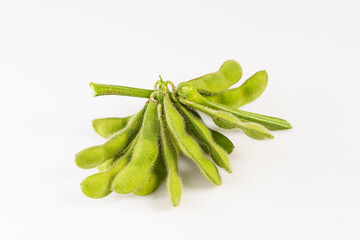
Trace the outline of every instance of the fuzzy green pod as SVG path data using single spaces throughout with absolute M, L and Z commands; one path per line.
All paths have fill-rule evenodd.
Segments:
M 155 163 L 158 155 L 159 149 L 158 143 L 159 131 L 159 122 L 157 116 L 157 105 L 154 101 L 150 101 L 146 111 L 140 133 L 139 139 L 135 147 L 134 152 L 132 158 L 130 162 L 115 178 L 112 185 L 112 188 L 115 192 L 124 194 L 132 192 L 136 190 L 143 184 Z
M 199 138 L 198 137 L 195 133 L 195 132 L 192 131 L 191 126 L 188 125 L 190 124 L 186 124 L 188 134 L 197 142 L 203 151 L 204 153 L 209 154 L 210 152 L 209 146 Z M 189 112 L 190 112 L 199 119 L 202 120 L 200 115 L 197 112 L 190 108 L 185 105 L 182 106 Z M 184 119 L 186 123 L 186 116 L 185 116 L 182 114 L 184 118 Z
M 108 138 L 117 132 L 121 130 L 126 127 L 126 126 L 134 115 L 132 115 L 127 117 L 121 118 L 112 117 L 108 118 L 104 118 L 96 119 L 92 120 L 92 124 L 93 128 L 97 134 L 105 138 Z
M 75 155 L 75 163 L 81 168 L 87 169 L 95 167 L 112 158 L 117 154 L 123 151 L 131 142 L 135 137 L 141 126 L 147 106 L 146 104 L 143 109 L 139 113 L 134 116 L 126 127 L 122 131 L 118 132 L 114 135 L 105 143 L 101 145 L 92 146 L 81 151 Z
M 209 150 L 209 153 L 211 157 L 217 165 L 223 168 L 230 173 L 232 172 L 230 162 L 227 153 L 213 140 L 211 132 L 199 118 L 197 118 L 189 112 L 175 99 L 174 100 L 177 107 L 184 115 L 189 127 L 191 132 L 195 134 L 195 136 L 208 146 Z
M 133 141 L 132 141 L 130 145 L 129 145 L 120 153 L 115 156 L 115 157 L 104 162 L 100 165 L 97 167 L 100 172 L 105 171 L 111 168 L 118 159 L 122 157 L 126 154 L 128 153 L 129 149 L 134 147 L 134 143 L 137 141 L 139 134 L 137 134 Z
M 195 88 L 203 94 L 209 95 L 219 93 L 224 91 L 236 83 L 241 79 L 242 73 L 242 69 L 239 63 L 234 60 L 226 60 L 217 72 L 210 73 L 194 79 L 179 84 L 179 87 L 185 85 L 191 86 Z
M 238 118 L 230 113 L 213 109 L 209 108 L 197 103 L 191 102 L 187 100 L 183 99 L 179 99 L 182 103 L 194 108 L 205 113 L 213 118 L 216 118 L 221 120 L 226 123 L 228 123 L 234 125 L 238 128 L 239 128 L 248 136 L 254 139 L 258 140 L 273 139 L 273 135 L 271 135 L 265 127 L 259 124 L 251 122 L 244 122 L 242 121 Z
M 93 128 L 98 135 L 107 138 L 111 137 L 115 133 L 120 131 L 125 128 L 131 119 L 134 115 L 132 115 L 127 117 L 121 118 L 117 118 L 115 117 L 109 118 L 93 119 L 92 124 Z M 104 171 L 110 168 L 114 163 L 116 159 L 117 158 L 113 158 L 109 160 L 107 160 L 101 164 L 97 167 L 99 171 Z M 122 152 L 126 152 L 127 149 L 126 149 Z
M 268 78 L 268 74 L 264 71 L 259 71 L 252 76 L 248 79 L 239 87 L 230 89 L 221 93 L 209 96 L 203 96 L 208 100 L 215 103 L 218 103 L 235 108 L 238 108 L 257 99 L 263 92 L 267 86 Z
M 263 92 L 267 85 L 268 79 L 268 75 L 265 70 L 264 71 L 260 71 L 256 73 L 248 79 L 240 86 L 215 95 L 209 96 L 203 96 L 208 100 L 213 103 L 217 103 L 235 108 L 238 108 L 257 99 Z M 214 123 L 218 126 L 225 129 L 232 129 L 237 127 L 231 124 L 225 123 L 215 118 L 213 118 Z
M 192 87 L 190 86 L 184 86 L 180 88 L 179 87 L 178 92 L 182 98 L 188 100 L 186 101 L 192 102 L 217 110 L 230 113 L 242 120 L 248 121 L 260 124 L 271 130 L 289 129 L 292 128 L 290 124 L 286 120 L 278 118 L 244 111 L 234 108 L 217 103 L 214 103 L 207 100 Z
M 149 174 L 148 175 L 144 183 L 135 191 L 134 190 L 134 194 L 138 195 L 143 196 L 150 194 L 157 190 L 161 183 L 166 177 L 167 176 L 167 172 L 163 157 L 161 152 L 160 150 L 157 159 L 153 168 Z
M 212 137 L 217 144 L 221 147 L 229 154 L 231 154 L 234 148 L 234 145 L 229 138 L 222 134 L 221 133 L 209 128 L 210 132 L 211 130 Z M 185 105 L 182 105 L 187 111 L 191 113 L 197 118 L 201 120 L 202 120 L 201 116 L 194 110 L 190 108 Z M 209 153 L 210 151 L 208 147 L 205 143 L 201 142 L 201 140 L 199 140 L 199 143 L 204 152 Z
M 199 167 L 203 175 L 211 182 L 217 185 L 221 185 L 221 180 L 220 176 L 216 167 L 212 162 L 212 161 L 205 157 L 200 147 L 195 140 L 188 135 L 185 130 L 186 126 L 184 121 L 181 115 L 177 110 L 170 99 L 169 94 L 165 94 L 164 99 L 164 110 L 167 124 L 170 131 L 172 133 L 184 155 L 193 160 Z
M 111 188 L 112 182 L 115 176 L 127 165 L 130 160 L 134 150 L 134 147 L 138 139 L 138 135 L 129 146 L 125 154 L 115 160 L 113 165 L 105 171 L 91 175 L 84 179 L 81 184 L 81 189 L 83 193 L 87 196 L 91 198 L 102 198 L 108 195 L 112 192 Z
M 217 144 L 224 149 L 227 153 L 227 154 L 231 154 L 233 150 L 235 147 L 231 140 L 224 135 L 219 132 L 216 131 L 212 129 L 210 129 L 212 136 L 212 137 Z
M 162 106 L 160 103 L 158 106 L 158 113 L 160 125 L 160 129 L 161 148 L 162 154 L 164 159 L 168 174 L 167 181 L 167 191 L 170 198 L 171 202 L 176 208 L 180 203 L 182 192 L 182 182 L 178 170 L 178 163 L 177 163 L 179 155 L 179 146 L 175 142 L 166 125 L 164 120 L 164 116 L 162 110 Z

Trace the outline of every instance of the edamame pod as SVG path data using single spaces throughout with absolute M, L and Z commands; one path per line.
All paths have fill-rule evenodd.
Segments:
M 112 117 L 108 118 L 104 118 L 96 119 L 92 120 L 92 124 L 93 128 L 97 134 L 105 138 L 107 138 L 126 127 L 126 126 L 134 115 L 132 115 L 127 117 L 121 118 Z
M 244 133 L 248 136 L 254 139 L 258 140 L 273 139 L 273 135 L 271 135 L 265 127 L 259 124 L 251 122 L 244 122 L 242 121 L 238 118 L 230 113 L 209 108 L 197 103 L 191 102 L 184 99 L 179 99 L 182 103 L 194 108 L 205 113 L 210 116 L 221 120 L 227 123 L 234 125 L 243 130 Z
M 179 87 L 183 85 L 187 85 L 192 86 L 196 89 L 203 94 L 209 95 L 218 93 L 222 92 L 226 90 L 231 86 L 239 81 L 242 75 L 242 69 L 240 65 L 234 60 L 226 60 L 217 72 L 210 73 L 200 77 L 179 84 Z
M 117 160 L 118 159 L 122 157 L 128 152 L 131 147 L 133 147 L 135 140 L 136 142 L 138 138 L 138 134 L 137 134 L 135 139 L 119 154 L 115 155 L 115 157 L 104 162 L 100 165 L 97 167 L 100 172 L 105 171 L 112 167 L 113 165 Z
M 199 138 L 198 137 L 193 131 L 189 125 L 190 124 L 186 124 L 186 128 L 187 132 L 199 145 L 204 153 L 208 154 L 210 153 L 210 149 L 209 149 L 208 145 Z M 195 116 L 197 116 L 201 120 L 200 115 L 198 115 L 196 111 L 192 110 L 191 113 Z M 187 118 L 183 115 L 185 122 L 187 122 L 186 119 Z M 186 110 L 188 110 L 191 108 L 186 107 Z
M 191 132 L 191 128 L 190 130 L 188 130 L 189 135 L 196 140 L 203 151 L 204 152 L 207 154 L 211 153 L 210 152 L 210 149 L 208 145 Z M 225 144 L 229 144 L 225 142 L 223 143 L 218 140 L 220 139 L 215 139 L 213 134 L 212 136 L 214 141 L 228 154 L 230 154 L 232 151 L 234 147 L 235 146 L 223 145 Z M 221 136 L 225 137 L 224 135 Z M 226 140 L 230 141 L 229 139 Z M 209 130 L 211 130 L 210 128 Z
M 231 107 L 238 108 L 257 99 L 263 92 L 267 86 L 268 78 L 266 71 L 259 71 L 252 76 L 248 79 L 240 86 L 236 88 L 230 89 L 221 93 L 209 96 L 203 96 L 208 100 L 215 103 L 219 103 Z
M 121 118 L 112 117 L 110 118 L 106 118 L 96 119 L 92 120 L 92 124 L 93 128 L 98 135 L 107 138 L 111 137 L 112 135 L 126 127 L 126 126 L 131 119 L 134 115 L 132 115 L 127 117 Z M 104 171 L 108 169 L 112 166 L 115 161 L 115 158 L 114 158 L 104 162 L 100 165 L 97 167 L 99 171 Z M 125 148 L 124 153 L 126 150 Z
M 203 153 L 197 142 L 188 135 L 185 130 L 185 124 L 183 119 L 180 113 L 176 109 L 172 102 L 171 102 L 169 94 L 165 94 L 164 99 L 164 110 L 167 124 L 171 132 L 177 141 L 184 155 L 193 160 L 199 167 L 202 173 L 208 180 L 217 185 L 221 185 L 221 180 L 220 176 L 216 167 L 212 162 L 212 161 L 206 158 Z
M 160 150 L 159 149 L 159 153 L 157 159 L 153 168 L 149 174 L 148 174 L 147 178 L 143 184 L 135 191 L 133 192 L 137 195 L 145 196 L 153 192 L 159 187 L 161 183 L 165 178 L 167 174 L 167 172 L 166 167 L 164 163 L 164 159 Z
M 178 93 L 189 102 L 193 102 L 213 109 L 231 113 L 232 114 L 240 119 L 260 124 L 271 130 L 289 129 L 292 128 L 290 124 L 286 120 L 274 117 L 267 116 L 263 115 L 244 111 L 234 108 L 220 104 L 211 102 L 206 99 L 200 94 L 196 90 L 196 89 L 190 86 L 184 86 L 178 89 Z
M 224 135 L 212 129 L 208 128 L 211 132 L 213 138 L 216 143 L 221 147 L 229 154 L 231 154 L 234 148 L 234 144 L 232 143 L 230 139 L 229 139 Z M 185 105 L 182 106 L 187 110 L 187 111 L 191 113 L 196 117 L 201 120 L 202 120 L 201 116 L 194 110 L 190 108 Z M 203 143 L 199 142 L 201 147 L 204 151 L 204 152 L 209 153 L 209 148 Z
M 83 193 L 87 196 L 91 198 L 102 198 L 108 195 L 112 192 L 111 188 L 112 182 L 117 173 L 120 171 L 127 165 L 130 160 L 133 153 L 134 147 L 138 139 L 138 135 L 132 142 L 127 149 L 127 152 L 122 156 L 115 160 L 115 162 L 110 168 L 105 171 L 91 175 L 84 179 L 81 184 L 81 189 Z
M 145 180 L 154 165 L 158 155 L 159 150 L 158 147 L 159 127 L 159 123 L 157 115 L 157 104 L 152 100 L 151 100 L 146 110 L 142 126 L 139 134 L 140 134 L 138 142 L 135 147 L 134 152 L 132 158 L 130 162 L 115 178 L 112 185 L 113 190 L 118 193 L 123 193 L 123 194 L 132 192 L 138 189 Z
M 226 153 L 220 146 L 216 144 L 212 137 L 212 135 L 210 131 L 204 124 L 201 120 L 197 118 L 189 112 L 175 99 L 172 100 L 174 100 L 177 107 L 183 114 L 185 116 L 191 131 L 195 134 L 197 138 L 198 138 L 208 146 L 210 155 L 211 157 L 217 165 L 223 168 L 230 173 L 232 172 L 231 167 L 231 165 L 228 157 Z
M 208 154 L 210 153 L 210 149 L 209 149 L 208 145 L 199 138 L 196 135 L 192 130 L 188 123 L 186 124 L 187 132 L 199 145 L 203 151 L 204 153 Z M 199 119 L 202 120 L 200 115 L 194 110 L 190 108 L 185 105 L 182 106 L 186 108 L 186 110 L 190 112 Z M 184 118 L 185 122 L 186 122 L 186 118 L 183 114 Z
M 160 125 L 161 133 L 161 149 L 163 157 L 167 170 L 168 174 L 167 181 L 167 191 L 170 198 L 171 202 L 175 207 L 179 205 L 181 199 L 182 191 L 182 184 L 180 176 L 178 170 L 178 164 L 177 164 L 179 153 L 179 147 L 172 138 L 170 133 L 165 123 L 164 118 L 162 111 L 162 106 L 160 103 L 158 106 L 158 113 Z
M 215 142 L 220 146 L 229 154 L 231 154 L 234 148 L 234 145 L 229 138 L 228 138 L 224 135 L 219 132 L 218 132 L 214 130 L 210 129 L 212 136 Z
M 89 169 L 98 166 L 107 160 L 111 159 L 117 154 L 125 149 L 131 142 L 135 137 L 141 126 L 144 115 L 147 105 L 147 103 L 142 110 L 132 118 L 128 125 L 121 131 L 112 136 L 107 142 L 103 144 L 90 147 L 81 151 L 75 155 L 75 163 L 81 168 Z

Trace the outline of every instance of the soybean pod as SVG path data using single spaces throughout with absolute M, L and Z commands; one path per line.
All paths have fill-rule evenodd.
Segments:
M 134 144 L 137 140 L 138 138 L 138 134 L 137 134 L 135 139 L 131 142 L 131 144 L 126 147 L 122 152 L 116 155 L 111 159 L 107 160 L 97 167 L 100 172 L 105 171 L 112 167 L 115 162 L 120 158 L 124 156 Z
M 179 155 L 179 148 L 173 139 L 165 123 L 161 103 L 158 106 L 158 113 L 161 131 L 160 140 L 161 138 L 161 149 L 162 153 L 166 166 L 168 174 L 167 179 L 167 191 L 170 198 L 171 202 L 175 207 L 179 205 L 182 193 L 182 184 L 180 176 L 178 170 L 178 163 L 177 163 Z
M 164 110 L 167 124 L 171 133 L 172 133 L 184 155 L 193 160 L 199 167 L 204 176 L 211 182 L 217 185 L 221 185 L 221 180 L 220 176 L 216 167 L 212 162 L 212 161 L 205 157 L 200 147 L 195 140 L 188 135 L 185 130 L 185 123 L 180 113 L 176 109 L 172 102 L 168 93 L 164 97 Z
M 209 96 L 203 96 L 208 100 L 215 103 L 218 103 L 235 108 L 238 108 L 257 99 L 263 92 L 267 86 L 268 78 L 266 71 L 259 71 L 252 76 L 248 79 L 239 87 L 230 89 L 221 93 Z
M 156 190 L 160 185 L 162 181 L 166 178 L 167 172 L 165 165 L 163 156 L 160 150 L 159 151 L 158 156 L 154 166 L 146 178 L 146 179 L 139 188 L 135 191 L 134 190 L 134 194 L 144 196 L 150 194 Z
M 118 118 L 114 117 L 107 118 L 93 119 L 92 124 L 93 128 L 97 134 L 105 138 L 108 138 L 117 132 L 121 130 L 126 127 L 129 122 L 134 115 L 133 115 L 126 117 L 122 118 Z
M 117 154 L 125 149 L 131 142 L 135 137 L 141 126 L 144 116 L 145 111 L 147 107 L 147 103 L 140 112 L 134 116 L 129 123 L 123 130 L 118 132 L 110 138 L 107 142 L 103 144 L 90 147 L 81 151 L 75 155 L 75 162 L 80 168 L 84 168 L 86 169 L 95 167 L 112 158 Z
M 222 92 L 226 90 L 241 79 L 242 73 L 242 69 L 240 65 L 234 60 L 226 60 L 217 72 L 210 73 L 200 77 L 179 84 L 179 87 L 185 85 L 191 86 L 195 88 L 203 94 L 209 95 L 218 93 Z
M 112 185 L 113 190 L 118 193 L 129 193 L 137 190 L 146 179 L 156 161 L 159 151 L 158 147 L 159 127 L 159 122 L 157 116 L 157 104 L 151 99 L 146 111 L 140 133 L 139 140 L 136 145 L 134 151 L 132 158 L 130 162 L 115 178 Z
M 232 143 L 230 139 L 229 139 L 224 135 L 219 132 L 212 129 L 208 128 L 211 132 L 213 138 L 216 143 L 221 147 L 229 154 L 231 154 L 234 148 L 234 144 Z M 198 112 L 197 112 L 190 108 L 185 105 L 182 105 L 186 110 L 202 121 L 201 117 Z M 206 144 L 202 143 L 200 139 L 200 145 L 205 152 L 208 153 L 210 151 Z
M 102 198 L 108 195 L 112 192 L 111 188 L 112 182 L 115 176 L 127 165 L 130 160 L 134 150 L 135 145 L 138 140 L 138 135 L 132 142 L 127 149 L 126 153 L 122 156 L 115 160 L 115 163 L 111 167 L 105 171 L 91 175 L 84 179 L 81 184 L 81 189 L 83 193 L 87 196 L 91 198 Z
M 224 135 L 219 132 L 216 131 L 212 129 L 210 129 L 212 136 L 215 142 L 220 146 L 229 154 L 231 154 L 234 148 L 234 145 L 229 138 L 228 138 Z
M 190 127 L 191 132 L 193 132 L 196 136 L 198 138 L 208 146 L 210 155 L 214 161 L 217 165 L 223 168 L 230 173 L 232 172 L 231 167 L 231 165 L 226 152 L 218 145 L 215 142 L 210 131 L 201 120 L 197 118 L 189 112 L 175 99 L 173 99 L 178 109 L 182 112 Z

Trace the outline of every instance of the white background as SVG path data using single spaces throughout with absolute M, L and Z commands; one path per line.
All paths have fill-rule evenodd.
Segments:
M 359 2 L 355 0 L 253 1 L 28 1 L 0 0 L 0 103 L 1 109 L 0 235 L 1 239 L 266 239 L 359 239 L 360 183 L 358 107 L 360 37 L 359 30 Z M 74 154 L 84 148 L 105 142 L 91 128 L 91 120 L 95 118 L 129 115 L 139 111 L 145 99 L 112 96 L 93 98 L 88 83 L 96 82 L 146 88 L 152 88 L 159 74 L 177 84 L 181 82 L 217 70 L 226 59 L 236 59 L 243 67 L 243 80 L 260 70 L 266 69 L 269 75 L 268 87 L 260 98 L 242 109 L 284 118 L 291 122 L 293 130 L 274 132 L 275 139 L 270 141 L 253 141 L 239 131 L 224 133 L 234 141 L 236 148 L 231 155 L 233 174 L 220 170 L 224 185 L 216 187 L 207 182 L 189 160 L 182 158 L 180 165 L 184 188 L 180 206 L 176 209 L 170 204 L 164 184 L 152 195 L 145 197 L 112 194 L 101 200 L 89 199 L 81 193 L 79 182 L 96 171 L 79 169 L 74 163 Z

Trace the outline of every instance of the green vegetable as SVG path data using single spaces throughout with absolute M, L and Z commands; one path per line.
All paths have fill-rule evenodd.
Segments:
M 127 165 L 130 160 L 134 150 L 135 145 L 138 140 L 138 135 L 129 146 L 125 154 L 117 159 L 115 159 L 115 162 L 110 168 L 103 172 L 97 173 L 86 178 L 82 181 L 81 185 L 81 189 L 86 196 L 93 198 L 102 198 L 106 196 L 112 192 L 111 188 L 112 182 L 115 176 Z
M 212 136 L 215 142 L 220 146 L 229 154 L 231 154 L 234 148 L 234 146 L 230 139 L 229 139 L 224 135 L 219 132 L 218 132 L 214 130 L 210 129 Z
M 168 194 L 172 203 L 175 207 L 179 205 L 182 193 L 182 184 L 180 176 L 178 172 L 178 164 L 177 164 L 179 153 L 179 148 L 172 138 L 172 134 L 171 136 L 168 129 L 167 129 L 162 110 L 162 106 L 160 103 L 158 106 L 158 112 L 160 124 L 161 132 L 161 149 L 163 157 L 165 161 L 168 174 L 167 181 L 167 188 Z
M 153 192 L 159 187 L 161 183 L 165 178 L 167 174 L 167 172 L 164 161 L 161 151 L 159 151 L 157 159 L 153 168 L 150 172 L 146 178 L 145 182 L 135 191 L 133 192 L 137 195 L 141 195 L 144 196 L 149 194 Z
M 190 137 L 185 130 L 185 123 L 180 113 L 176 109 L 172 102 L 171 102 L 169 94 L 164 95 L 164 109 L 167 123 L 170 131 L 174 136 L 178 144 L 184 155 L 193 160 L 199 167 L 204 176 L 211 182 L 217 185 L 221 185 L 221 179 L 219 175 L 218 171 L 215 165 L 208 159 L 204 155 L 200 147 L 195 140 Z
M 155 90 L 142 89 L 129 87 L 92 83 L 90 84 L 95 96 L 110 95 L 117 95 L 150 98 L 139 113 L 124 118 L 100 118 L 92 121 L 95 132 L 106 139 L 106 143 L 84 149 L 75 155 L 75 163 L 81 168 L 91 168 L 98 167 L 99 172 L 84 179 L 81 184 L 81 189 L 86 196 L 93 198 L 102 198 L 109 195 L 112 191 L 123 194 L 131 193 L 142 196 L 150 194 L 160 187 L 162 181 L 166 178 L 166 187 L 172 205 L 176 207 L 180 204 L 183 187 L 178 167 L 179 153 L 193 160 L 203 175 L 212 183 L 216 185 L 221 185 L 221 180 L 217 167 L 220 166 L 230 173 L 232 171 L 228 154 L 232 153 L 235 145 L 225 136 L 219 132 L 208 128 L 197 111 L 201 112 L 211 117 L 219 127 L 227 129 L 239 128 L 248 136 L 257 140 L 273 139 L 273 135 L 268 130 L 288 129 L 292 127 L 286 120 L 240 110 L 237 108 L 254 100 L 261 95 L 267 84 L 268 77 L 265 71 L 257 72 L 240 86 L 235 88 L 228 89 L 241 78 L 242 70 L 239 64 L 232 59 L 224 63 L 218 71 L 192 80 L 180 83 L 177 88 L 171 81 L 163 81 L 161 77 L 155 84 Z M 210 155 L 212 160 L 206 156 Z
M 139 139 L 135 147 L 134 152 L 132 158 L 130 162 L 114 179 L 112 187 L 115 192 L 120 193 L 129 193 L 137 190 L 146 179 L 147 176 L 151 170 L 157 158 L 159 150 L 158 148 L 159 126 L 157 115 L 157 106 L 154 101 L 150 101 L 146 111 L 140 133 Z
M 122 118 L 116 118 L 114 117 L 110 118 L 106 118 L 96 119 L 92 121 L 92 124 L 93 128 L 97 134 L 105 138 L 107 138 L 111 136 L 115 133 L 125 128 L 133 116 L 133 115 L 130 116 Z
M 136 134 L 139 130 L 141 126 L 144 115 L 146 109 L 146 105 L 129 123 L 126 128 L 112 136 L 107 142 L 101 145 L 94 146 L 83 150 L 75 155 L 75 163 L 81 168 L 93 168 L 114 157 L 118 153 L 125 149 L 130 143 L 134 138 Z
M 252 76 L 247 80 L 240 86 L 236 88 L 230 89 L 221 93 L 215 95 L 207 96 L 203 96 L 208 100 L 215 103 L 219 103 L 231 107 L 238 108 L 257 99 L 263 92 L 267 86 L 268 76 L 266 71 L 259 71 Z
M 209 150 L 209 152 L 212 158 L 217 165 L 223 168 L 230 173 L 231 173 L 231 165 L 226 152 L 218 145 L 216 143 L 212 137 L 211 131 L 209 130 L 201 120 L 197 118 L 189 112 L 179 103 L 177 99 L 175 99 L 176 106 L 178 107 L 183 114 L 187 120 L 191 130 L 201 142 L 205 143 Z
M 227 60 L 229 61 L 224 62 L 220 68 L 217 72 L 207 74 L 198 78 L 184 82 L 179 84 L 179 87 L 184 86 L 191 86 L 195 88 L 200 92 L 207 95 L 222 92 L 226 90 L 231 86 L 239 81 L 242 75 L 242 69 L 240 65 L 236 61 L 232 60 Z
M 215 142 L 220 146 L 229 154 L 231 154 L 234 148 L 234 146 L 232 142 L 224 135 L 214 130 L 210 129 L 209 129 Z M 190 112 L 196 117 L 201 120 L 201 116 L 195 111 L 185 105 L 183 105 L 184 108 L 189 112 Z M 203 150 L 207 153 L 209 153 L 210 150 L 208 148 L 205 143 L 199 142 Z

